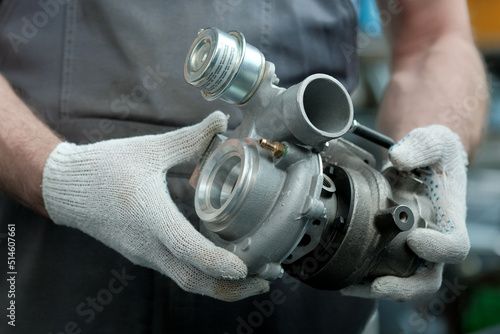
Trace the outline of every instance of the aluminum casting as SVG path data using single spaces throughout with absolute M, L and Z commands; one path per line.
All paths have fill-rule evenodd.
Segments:
M 246 43 L 243 34 L 234 31 L 226 33 L 214 28 L 209 28 L 199 32 L 188 53 L 184 71 L 187 82 L 201 90 L 207 100 L 220 98 L 230 103 L 238 104 L 243 113 L 243 122 L 229 137 L 217 136 L 202 159 L 191 180 L 196 186 L 195 204 L 196 212 L 202 222 L 202 233 L 216 244 L 238 255 L 248 266 L 249 274 L 271 279 L 282 277 L 283 269 L 304 282 L 321 289 L 338 289 L 383 275 L 410 276 L 423 262 L 406 245 L 406 234 L 415 227 L 434 227 L 435 221 L 430 210 L 429 201 L 424 194 L 421 171 L 406 173 L 390 168 L 382 173 L 376 170 L 373 156 L 341 137 L 346 133 L 360 128 L 354 121 L 352 104 L 349 94 L 339 81 L 325 74 L 311 75 L 300 83 L 287 89 L 279 87 L 273 63 L 266 62 L 259 50 Z M 361 132 L 387 145 L 391 140 L 361 127 Z

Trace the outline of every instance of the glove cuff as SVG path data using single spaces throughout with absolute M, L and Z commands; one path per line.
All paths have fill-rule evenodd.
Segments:
M 85 203 L 88 196 L 87 192 L 85 191 L 86 181 L 90 175 L 94 173 L 95 168 L 92 167 L 92 162 L 82 157 L 88 155 L 88 151 L 85 146 L 80 146 L 66 142 L 62 142 L 52 151 L 47 160 L 43 171 L 42 190 L 42 194 L 46 209 L 51 219 L 57 224 L 63 224 L 69 226 L 76 226 L 77 218 L 82 213 L 86 212 Z

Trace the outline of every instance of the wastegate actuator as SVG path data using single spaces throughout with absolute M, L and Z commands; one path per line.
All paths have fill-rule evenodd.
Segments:
M 239 106 L 243 114 L 243 122 L 227 137 L 220 135 L 215 137 L 191 178 L 191 184 L 196 187 L 195 206 L 203 234 L 217 245 L 234 253 L 246 263 L 250 274 L 269 279 L 281 278 L 284 270 L 298 279 L 316 288 L 334 290 L 385 275 L 410 276 L 423 262 L 406 245 L 406 235 L 414 228 L 436 226 L 419 172 L 406 173 L 389 167 L 382 173 L 376 170 L 374 156 L 341 137 L 349 132 L 354 132 L 385 146 L 390 146 L 391 140 L 357 123 L 353 118 L 353 107 L 349 94 L 339 81 L 325 74 L 315 74 L 287 89 L 279 87 L 274 64 L 266 61 L 259 50 L 245 42 L 244 36 L 236 30 L 226 33 L 213 27 L 201 30 L 190 48 L 185 62 L 184 75 L 188 83 L 200 89 L 204 98 L 210 100 L 220 99 Z

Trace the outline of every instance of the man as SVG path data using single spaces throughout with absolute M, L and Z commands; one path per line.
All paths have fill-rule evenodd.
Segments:
M 8 81 L 1 80 L 0 181 L 3 190 L 34 211 L 29 211 L 5 198 L 2 205 L 2 234 L 10 223 L 16 226 L 16 298 L 2 296 L 2 306 L 15 300 L 16 326 L 20 332 L 86 333 L 108 332 L 128 333 L 177 331 L 190 332 L 301 332 L 360 331 L 372 309 L 373 301 L 338 297 L 337 293 L 317 292 L 289 279 L 272 285 L 261 279 L 246 276 L 246 267 L 240 259 L 203 239 L 181 214 L 192 215 L 189 188 L 185 182 L 190 170 L 181 163 L 201 155 L 213 134 L 226 131 L 226 117 L 216 112 L 197 125 L 210 110 L 219 109 L 231 114 L 229 128 L 234 128 L 241 118 L 235 109 L 216 103 L 207 106 L 196 91 L 182 82 L 182 62 L 197 29 L 208 26 L 240 31 L 275 64 L 283 86 L 303 80 L 307 74 L 322 72 L 335 76 L 352 91 L 356 80 L 356 54 L 343 54 L 341 45 L 354 45 L 356 30 L 356 11 L 351 1 L 273 2 L 224 1 L 169 4 L 152 0 L 139 3 L 119 1 L 67 1 L 49 0 L 36 3 L 5 1 L 2 5 L 2 72 Z M 421 129 L 393 149 L 391 159 L 397 167 L 431 166 L 444 191 L 439 213 L 447 217 L 453 232 L 417 233 L 408 242 L 415 252 L 430 262 L 415 275 L 406 279 L 387 277 L 376 280 L 372 286 L 354 286 L 345 293 L 359 296 L 402 300 L 438 289 L 443 262 L 459 262 L 469 250 L 465 225 L 465 159 L 461 145 L 471 154 L 480 140 L 487 98 L 480 99 L 469 112 L 457 111 L 456 104 L 486 85 L 483 66 L 472 40 L 465 1 L 408 1 L 380 3 L 392 45 L 392 77 L 380 111 L 380 128 L 398 141 L 413 129 L 441 123 L 460 135 L 460 139 L 445 127 Z M 32 106 L 52 129 L 48 128 L 27 106 Z M 199 294 L 227 301 L 244 300 L 227 304 Z M 144 136 L 181 128 L 158 136 Z M 270 294 L 246 298 L 270 290 Z M 11 288 L 3 282 L 2 292 Z M 161 183 L 168 169 L 167 183 Z

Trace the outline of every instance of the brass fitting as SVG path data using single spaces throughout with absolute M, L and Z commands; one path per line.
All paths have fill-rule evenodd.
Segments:
M 258 143 L 259 146 L 269 151 L 273 157 L 277 158 L 281 158 L 285 154 L 287 149 L 285 145 L 279 142 L 276 142 L 272 143 L 267 140 L 263 138 L 261 138 Z

